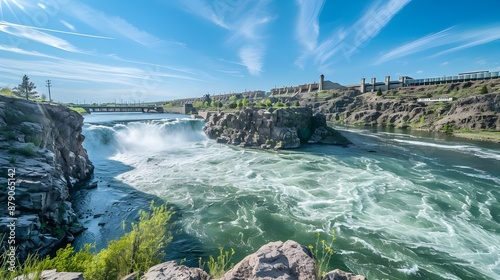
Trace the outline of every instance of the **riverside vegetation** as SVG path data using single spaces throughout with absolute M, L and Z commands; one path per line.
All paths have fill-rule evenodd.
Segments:
M 139 223 L 130 223 L 131 230 L 118 239 L 110 242 L 107 248 L 97 252 L 93 252 L 94 246 L 87 243 L 82 250 L 76 252 L 72 245 L 68 244 L 63 248 L 59 249 L 53 257 L 49 256 L 43 257 L 36 254 L 29 254 L 25 262 L 17 261 L 14 271 L 9 270 L 9 257 L 5 251 L 0 257 L 0 279 L 10 280 L 20 276 L 34 280 L 42 279 L 42 271 L 54 269 L 61 272 L 78 272 L 83 273 L 84 278 L 88 280 L 111 280 L 120 279 L 134 272 L 145 271 L 159 263 L 165 258 L 167 245 L 172 241 L 171 229 L 174 223 L 170 221 L 174 212 L 166 204 L 159 206 L 155 206 L 152 200 L 149 211 L 140 210 Z M 329 270 L 331 257 L 334 252 L 332 248 L 334 237 L 331 237 L 329 241 L 321 238 L 318 232 L 315 245 L 308 246 L 316 261 L 316 272 L 315 279 L 323 279 Z M 231 263 L 235 250 L 225 251 L 223 247 L 219 247 L 219 256 L 210 256 L 206 264 L 200 257 L 199 264 L 202 269 L 207 267 L 211 276 L 217 279 L 222 277 L 228 270 L 234 267 L 234 263 Z M 122 228 L 126 228 L 125 222 Z

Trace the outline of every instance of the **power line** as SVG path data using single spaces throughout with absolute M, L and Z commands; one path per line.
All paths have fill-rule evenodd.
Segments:
M 53 101 L 51 99 L 51 94 L 50 90 L 51 86 L 51 80 L 48 80 L 46 81 L 47 83 L 46 87 L 48 88 L 49 98 L 49 102 Z

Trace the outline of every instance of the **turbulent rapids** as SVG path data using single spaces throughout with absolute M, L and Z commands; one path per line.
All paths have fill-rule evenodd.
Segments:
M 245 149 L 218 144 L 206 138 L 202 131 L 204 121 L 180 118 L 174 115 L 159 115 L 163 119 L 145 120 L 123 119 L 124 115 L 87 115 L 84 131 L 86 138 L 84 143 L 96 167 L 95 174 L 105 180 L 116 180 L 141 192 L 159 196 L 177 207 L 181 215 L 179 222 L 189 237 L 176 242 L 187 251 L 196 245 L 191 243 L 196 239 L 198 249 L 212 252 L 218 246 L 234 247 L 240 258 L 270 241 L 292 239 L 306 245 L 315 242 L 317 232 L 326 237 L 333 229 L 336 233 L 334 266 L 365 275 L 370 279 L 500 279 L 500 149 L 497 145 L 472 142 L 456 142 L 426 135 L 395 133 L 344 128 L 343 134 L 356 145 L 349 148 L 330 146 L 308 146 L 299 150 L 275 152 Z

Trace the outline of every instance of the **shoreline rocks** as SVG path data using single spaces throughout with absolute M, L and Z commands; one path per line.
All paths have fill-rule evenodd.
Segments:
M 280 241 L 267 243 L 260 248 L 255 253 L 251 254 L 246 257 L 223 275 L 219 280 L 262 280 L 267 279 L 290 280 L 316 280 L 316 262 L 310 249 L 292 240 L 284 242 Z M 138 271 L 121 278 L 121 280 L 128 280 L 137 279 L 146 280 L 169 279 L 210 280 L 214 278 L 202 269 L 190 267 L 178 264 L 174 261 L 169 261 L 152 266 L 147 272 Z M 365 280 L 366 278 L 362 276 L 336 269 L 327 273 L 321 280 Z M 56 273 L 55 270 L 43 272 L 52 276 L 43 279 L 48 280 L 56 280 L 65 275 L 72 275 L 70 279 L 81 280 L 85 279 L 78 273 L 69 274 L 64 272 Z
M 18 257 L 23 260 L 28 253 L 37 251 L 40 256 L 49 253 L 56 246 L 65 240 L 69 241 L 73 239 L 72 233 L 78 232 L 79 224 L 71 202 L 70 191 L 77 183 L 86 181 L 92 175 L 93 167 L 83 146 L 84 136 L 82 135 L 83 117 L 79 114 L 62 105 L 34 102 L 22 99 L 0 96 L 0 167 L 0 185 L 7 186 L 7 170 L 15 168 L 15 178 L 16 182 L 15 197 L 16 210 L 13 216 L 9 215 L 5 206 L 0 211 L 0 235 L 4 235 L 10 231 L 7 226 L 11 217 L 17 218 L 16 225 L 16 244 Z M 1 191 L 0 200 L 7 201 L 7 192 Z M 7 241 L 4 239 L 0 250 L 4 249 Z
M 320 114 L 313 115 L 312 109 L 307 107 L 281 108 L 276 108 L 262 109 L 249 107 L 242 110 L 209 114 L 206 119 L 206 124 L 204 128 L 204 132 L 209 138 L 214 139 L 219 143 L 235 145 L 246 147 L 264 149 L 291 149 L 298 148 L 302 144 L 308 143 L 313 144 L 326 144 L 346 146 L 352 143 L 340 134 L 340 133 L 326 125 L 326 118 Z

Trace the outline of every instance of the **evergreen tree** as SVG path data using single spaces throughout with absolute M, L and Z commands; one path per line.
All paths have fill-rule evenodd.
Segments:
M 382 91 L 379 87 L 376 94 L 378 96 L 382 96 Z
M 16 95 L 20 97 L 26 97 L 27 100 L 32 99 L 37 99 L 38 97 L 38 92 L 34 89 L 36 89 L 36 87 L 33 82 L 29 82 L 29 77 L 26 75 L 24 75 L 23 79 L 21 84 L 20 84 L 16 87 L 13 88 L 12 92 Z

